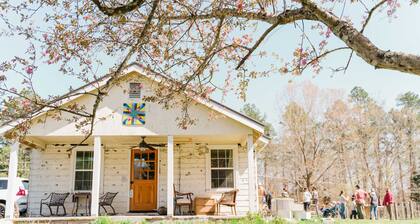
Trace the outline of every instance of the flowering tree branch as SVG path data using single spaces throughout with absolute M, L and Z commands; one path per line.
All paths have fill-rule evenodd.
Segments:
M 137 9 L 142 6 L 145 1 L 146 0 L 133 0 L 126 4 L 121 6 L 115 7 L 108 7 L 104 5 L 106 4 L 101 3 L 101 0 L 91 0 L 98 8 L 99 10 L 108 16 L 116 16 L 131 12 Z

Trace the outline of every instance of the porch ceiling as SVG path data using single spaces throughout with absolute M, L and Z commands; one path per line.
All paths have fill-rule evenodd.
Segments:
M 242 145 L 245 141 L 246 136 L 237 135 L 239 136 L 232 135 L 230 136 L 222 135 L 218 136 L 174 136 L 174 143 L 177 144 L 196 143 L 219 144 L 236 144 L 241 143 Z M 26 141 L 39 146 L 45 149 L 45 145 L 52 144 L 78 144 L 82 142 L 85 136 L 29 136 L 25 138 Z M 135 145 L 139 143 L 141 136 L 101 136 L 102 144 L 109 145 Z M 167 143 L 167 136 L 146 136 L 145 140 L 149 143 Z M 93 144 L 93 137 L 90 137 L 83 143 L 88 144 Z

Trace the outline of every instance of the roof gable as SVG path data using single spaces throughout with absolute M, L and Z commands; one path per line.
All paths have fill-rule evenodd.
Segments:
M 264 131 L 264 125 L 261 123 L 251 118 L 216 101 L 211 99 L 207 99 L 200 97 L 194 97 L 194 100 L 198 103 L 227 117 L 243 125 L 252 129 L 260 135 L 262 135 Z M 95 81 L 85 85 L 63 96 L 61 100 L 54 103 L 61 105 L 71 102 L 83 96 L 76 93 L 90 92 L 95 91 L 97 87 L 93 84 L 97 84 L 97 86 L 102 86 L 110 79 L 110 75 L 106 75 Z M 155 82 L 159 82 L 163 79 L 167 79 L 171 81 L 175 81 L 170 78 L 157 73 L 152 72 L 146 69 L 137 63 L 133 63 L 128 66 L 123 70 L 121 78 L 134 73 L 145 77 L 150 80 Z M 0 133 L 3 134 L 12 129 L 22 121 L 14 121 L 16 122 L 11 122 L 0 127 Z M 46 107 L 45 109 L 37 112 L 34 117 L 35 118 L 39 117 L 45 114 L 48 110 Z

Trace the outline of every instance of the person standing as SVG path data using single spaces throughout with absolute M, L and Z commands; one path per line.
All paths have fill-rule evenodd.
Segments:
M 309 211 L 310 202 L 312 197 L 311 193 L 309 191 L 307 188 L 304 188 L 303 201 L 304 209 L 306 212 Z
M 391 206 L 393 203 L 393 195 L 390 190 L 391 189 L 387 188 L 386 191 L 383 201 L 383 205 L 386 206 L 387 211 L 390 219 L 392 220 L 392 210 Z
M 357 217 L 357 212 L 356 208 L 355 195 L 352 195 L 351 200 L 351 212 L 350 219 L 356 219 Z
M 316 215 L 319 216 L 319 195 L 317 191 L 316 187 L 314 187 L 312 188 L 312 192 L 313 204 L 315 205 Z
M 379 202 L 378 196 L 377 195 L 373 188 L 370 193 L 370 215 L 371 219 L 377 220 L 378 218 L 378 214 L 377 210 Z
M 365 215 L 364 213 L 365 199 L 367 195 L 367 193 L 362 189 L 361 189 L 359 185 L 354 186 L 356 187 L 355 195 L 356 199 L 355 198 L 356 203 L 356 207 L 359 220 L 360 219 L 364 219 Z
M 288 198 L 289 197 L 289 193 L 287 187 L 287 185 L 284 185 L 282 191 L 281 196 L 285 198 Z
M 344 191 L 341 191 L 339 197 L 339 212 L 340 216 L 342 219 L 346 219 L 346 204 L 348 199 L 347 198 L 344 194 Z

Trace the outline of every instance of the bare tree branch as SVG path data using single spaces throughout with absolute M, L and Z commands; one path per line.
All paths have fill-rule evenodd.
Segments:
M 362 29 L 361 28 L 360 33 L 363 33 L 373 14 L 375 10 L 379 8 L 382 5 L 387 2 L 387 0 L 383 0 L 378 3 L 369 11 L 368 16 L 363 24 Z

